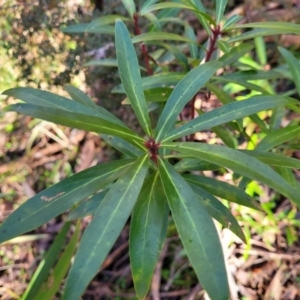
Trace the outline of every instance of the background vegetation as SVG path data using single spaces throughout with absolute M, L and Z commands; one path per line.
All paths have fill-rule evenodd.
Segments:
M 0 9 L 1 44 L 0 49 L 0 91 L 17 85 L 37 87 L 65 95 L 62 85 L 70 83 L 85 91 L 97 101 L 135 127 L 130 110 L 121 104 L 122 97 L 110 94 L 110 90 L 119 81 L 116 68 L 88 67 L 82 66 L 92 58 L 114 57 L 113 37 L 89 34 L 63 35 L 60 26 L 91 21 L 98 16 L 116 12 L 125 14 L 119 2 L 97 1 L 90 3 L 83 1 L 44 1 L 27 3 L 22 1 L 5 1 Z M 249 194 L 260 199 L 265 212 L 258 212 L 232 203 L 230 209 L 242 225 L 248 239 L 246 246 L 226 229 L 220 230 L 230 277 L 230 290 L 237 299 L 298 299 L 300 286 L 299 245 L 299 212 L 290 202 L 255 182 L 246 189 Z M 68 176 L 100 162 L 106 161 L 118 155 L 96 135 L 19 115 L 9 113 L 2 116 L 0 120 L 0 210 L 2 219 L 29 197 Z M 31 234 L 2 245 L 0 251 L 0 299 L 20 299 L 42 255 L 53 241 L 53 236 L 62 228 L 62 220 L 57 218 Z M 171 223 L 168 230 L 168 238 L 154 276 L 151 292 L 153 299 L 203 299 L 203 292 L 188 262 L 174 227 Z M 128 226 L 123 232 L 103 266 L 101 271 L 89 286 L 83 299 L 135 299 L 128 259 Z M 300 21 L 300 14 L 297 1 L 258 1 L 254 4 L 249 1 L 230 1 L 226 14 L 237 13 L 243 15 L 246 21 L 273 20 L 295 22 Z M 290 48 L 296 56 L 300 42 L 296 37 L 285 36 L 266 38 L 266 47 L 260 53 L 258 44 L 252 57 L 245 56 L 244 60 L 251 60 L 259 69 L 267 69 L 274 65 L 285 69 L 284 63 L 276 49 L 280 44 Z M 289 80 L 282 79 L 277 82 L 276 90 L 295 94 L 295 88 Z M 260 137 L 255 124 L 249 120 L 246 132 L 255 143 Z M 285 124 L 292 122 L 299 125 L 299 116 L 287 112 L 284 118 Z M 198 139 L 210 142 L 216 139 L 214 133 L 207 132 Z M 299 139 L 294 139 L 294 155 L 299 158 Z M 13 102 L 11 98 L 1 97 L 1 108 Z M 239 86 L 228 83 L 227 88 L 230 93 L 236 93 Z M 195 28 L 200 43 L 206 38 L 200 28 Z M 205 104 L 207 109 L 212 105 L 219 105 L 212 96 Z M 197 21 L 188 14 L 183 16 L 194 27 Z M 91 218 L 85 217 L 82 223 L 82 230 Z M 218 173 L 218 179 L 233 180 Z M 263 112 L 260 117 L 269 118 L 267 112 Z M 212 172 L 207 172 L 207 176 L 217 176 Z

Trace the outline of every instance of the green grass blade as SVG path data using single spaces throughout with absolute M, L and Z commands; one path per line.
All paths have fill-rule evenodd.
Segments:
M 228 0 L 216 0 L 216 23 L 219 24 L 220 24 L 221 21 L 223 17 L 225 9 L 227 5 Z
M 191 121 L 174 130 L 166 137 L 164 141 L 169 141 L 185 136 L 222 124 L 238 119 L 248 116 L 257 112 L 273 108 L 278 106 L 282 106 L 287 105 L 295 101 L 279 96 L 272 95 L 268 96 L 257 96 L 241 101 L 233 102 L 225 105 L 203 114 Z
M 267 134 L 259 143 L 256 148 L 256 150 L 263 151 L 267 151 L 290 140 L 294 139 L 300 136 L 300 127 L 298 126 L 286 126 L 288 127 L 281 128 L 275 131 L 273 131 Z
M 213 222 L 211 218 L 206 211 L 205 207 L 201 203 L 191 188 L 187 183 L 168 162 L 159 158 L 159 170 L 161 179 L 168 201 L 176 227 L 188 257 L 194 269 L 201 284 L 207 292 L 211 299 L 226 300 L 229 298 L 229 294 L 227 278 L 222 250 L 218 235 Z
M 18 208 L 4 221 L 0 227 L 0 243 L 32 230 L 54 218 L 73 206 L 83 199 L 99 190 L 115 180 L 124 172 L 133 161 L 134 160 L 121 160 L 102 164 L 88 169 L 72 176 L 39 193 L 25 202 Z
M 68 276 L 62 300 L 76 299 L 80 298 L 88 284 L 96 274 L 120 233 L 128 218 L 137 199 L 146 175 L 149 158 L 148 153 L 135 161 L 111 188 L 96 211 L 93 219 L 85 231 L 75 257 L 75 259 Z
M 262 210 L 257 201 L 244 192 L 244 190 L 222 181 L 217 180 L 213 178 L 202 176 L 187 174 L 183 176 L 187 182 L 197 185 L 201 187 L 210 193 L 216 196 L 231 202 L 258 210 Z
M 71 223 L 67 221 L 63 226 L 60 231 L 55 238 L 51 246 L 45 254 L 43 258 L 32 277 L 26 289 L 26 290 L 22 296 L 21 300 L 29 300 L 34 299 L 39 290 L 49 274 L 50 270 L 57 260 L 57 259 L 62 248 L 65 243 L 67 236 Z
M 190 184 L 190 185 L 207 211 L 211 217 L 230 230 L 239 237 L 242 241 L 246 243 L 246 239 L 243 231 L 237 221 L 231 213 L 229 209 L 225 206 L 216 198 L 212 194 L 208 192 L 204 189 L 196 185 Z
M 176 86 L 169 98 L 158 121 L 157 128 L 156 130 L 157 134 L 156 138 L 158 142 L 161 141 L 175 124 L 177 117 L 184 107 L 193 97 L 206 82 L 207 82 L 220 66 L 220 64 L 213 61 L 199 66 L 190 71 Z
M 169 211 L 158 173 L 154 173 L 146 179 L 142 190 L 133 211 L 130 228 L 130 261 L 135 290 L 139 299 L 144 299 L 148 292 L 151 282 L 153 274 L 163 243 L 165 239 L 168 221 L 168 213 Z
M 117 21 L 116 24 L 116 41 L 115 39 L 117 57 L 120 76 L 128 98 L 142 127 L 147 135 L 151 137 L 151 125 L 148 113 L 148 109 L 143 91 L 141 77 L 137 58 L 135 50 L 131 41 L 130 35 L 125 25 L 122 21 Z
M 101 118 L 94 116 L 71 112 L 53 108 L 41 107 L 36 105 L 26 104 L 16 104 L 4 108 L 4 111 L 14 111 L 37 118 L 41 119 L 58 124 L 83 130 L 96 132 L 98 133 L 109 134 L 120 137 L 137 146 L 142 149 L 146 149 L 143 145 L 144 140 L 131 130 L 127 128 Z
M 211 145 L 200 143 L 165 143 L 160 146 L 173 150 L 188 154 L 219 165 L 230 169 L 239 174 L 251 179 L 259 181 L 269 186 L 287 197 L 297 205 L 300 206 L 300 200 L 297 191 L 272 169 L 268 165 L 264 164 L 255 158 L 241 152 L 241 151 L 218 145 Z
M 292 53 L 285 49 L 281 47 L 278 47 L 279 52 L 280 52 L 286 61 L 290 70 L 292 77 L 297 89 L 298 93 L 299 96 L 300 94 L 300 64 L 298 60 Z
M 72 258 L 76 250 L 79 237 L 80 233 L 80 226 L 81 222 L 79 220 L 76 225 L 75 231 L 72 236 L 69 242 L 61 256 L 53 271 L 49 277 L 47 282 L 43 285 L 39 292 L 33 300 L 41 300 L 39 299 L 48 300 L 52 300 L 59 289 L 63 280 L 67 273 L 70 267 Z
M 90 198 L 83 201 L 75 208 L 70 212 L 67 218 L 68 221 L 76 220 L 77 219 L 82 218 L 89 215 L 93 215 L 100 204 L 104 198 L 108 190 L 105 190 L 98 193 Z
M 272 153 L 273 152 L 268 152 L 253 150 L 239 150 L 241 151 L 256 158 L 264 163 L 268 165 L 281 167 L 290 168 L 300 169 L 300 160 L 280 154 Z

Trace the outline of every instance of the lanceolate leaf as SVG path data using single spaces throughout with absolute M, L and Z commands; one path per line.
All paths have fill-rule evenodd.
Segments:
M 177 34 L 164 32 L 147 32 L 149 33 L 144 33 L 136 36 L 132 38 L 132 42 L 134 43 L 145 42 L 155 41 L 162 40 L 169 40 L 186 42 L 191 43 L 197 43 L 190 39 Z
M 100 192 L 90 198 L 83 201 L 74 209 L 69 213 L 68 217 L 68 221 L 74 220 L 85 217 L 86 216 L 94 214 L 96 210 L 105 196 L 108 190 L 107 189 L 105 190 Z
M 206 161 L 195 158 L 185 158 L 180 161 L 174 166 L 175 168 L 178 172 L 195 171 L 212 170 L 216 170 L 220 169 L 220 166 L 210 163 Z
M 257 144 L 256 150 L 263 151 L 267 151 L 283 143 L 296 138 L 300 136 L 300 127 L 298 126 L 288 126 L 283 128 L 282 128 L 272 132 L 268 134 L 262 139 L 258 145 Z
M 170 96 L 158 121 L 157 130 L 157 137 L 156 135 L 157 142 L 161 141 L 170 130 L 175 124 L 177 117 L 184 107 L 193 97 L 206 82 L 207 82 L 220 66 L 220 64 L 213 61 L 197 67 L 192 70 L 178 83 Z
M 65 85 L 64 88 L 66 90 L 73 100 L 86 106 L 94 109 L 98 106 L 93 102 L 94 101 L 90 98 L 84 93 L 79 89 L 71 85 Z M 39 103 L 35 103 L 33 104 L 37 104 Z
M 294 55 L 285 49 L 281 47 L 278 48 L 279 51 L 285 59 L 288 65 L 292 75 L 293 80 L 297 88 L 298 94 L 299 96 L 300 94 L 300 64 L 298 60 Z
M 68 270 L 70 267 L 72 258 L 76 250 L 77 246 L 78 239 L 80 234 L 80 222 L 78 221 L 76 225 L 76 229 L 64 251 L 61 255 L 58 262 L 55 267 L 53 271 L 50 275 L 47 280 L 34 299 L 35 300 L 41 300 L 39 299 L 48 300 L 52 300 L 55 296 L 59 289 L 62 282 L 66 275 Z
M 136 292 L 139 299 L 144 299 L 149 289 L 155 266 L 157 262 L 162 245 L 165 239 L 168 221 L 168 213 L 169 211 L 165 195 L 163 191 L 158 173 L 154 173 L 146 179 L 142 190 L 133 211 L 130 228 L 130 260 L 133 278 Z
M 200 15 L 208 21 L 213 24 L 215 23 L 213 19 L 207 14 L 201 11 L 196 7 L 191 5 L 181 4 L 183 3 L 170 2 L 166 2 L 164 3 L 160 3 L 149 6 L 145 8 L 140 11 L 140 14 L 143 15 L 149 12 L 151 12 L 157 10 L 168 8 L 177 8 L 191 10 Z
M 70 177 L 43 191 L 28 200 L 18 208 L 4 221 L 0 227 L 0 243 L 32 230 L 54 218 L 73 206 L 83 199 L 99 190 L 119 177 L 128 167 L 134 160 L 120 160 L 120 161 L 105 163 L 88 169 Z
M 41 119 L 58 124 L 75 128 L 89 131 L 93 131 L 98 133 L 109 134 L 113 135 L 118 136 L 132 143 L 142 149 L 145 149 L 143 145 L 143 139 L 136 134 L 128 128 L 119 125 L 98 117 L 77 113 L 62 110 L 48 107 L 41 107 L 36 105 L 26 104 L 17 104 L 9 106 L 4 109 L 6 111 L 14 111 L 37 118 Z
M 300 25 L 288 22 L 260 22 L 258 23 L 250 23 L 238 25 L 235 26 L 235 30 L 237 28 L 251 28 L 268 29 L 273 30 L 278 32 L 278 34 L 295 34 L 300 35 Z
M 196 42 L 197 41 L 196 36 L 194 30 L 191 26 L 187 25 L 185 27 L 185 33 L 186 37 Z M 188 44 L 188 45 L 191 57 L 194 58 L 198 58 L 198 48 L 197 44 L 191 43 Z
M 120 233 L 126 222 L 137 199 L 145 177 L 147 172 L 147 166 L 149 158 L 148 153 L 135 161 L 111 188 L 96 211 L 93 219 L 85 231 L 75 257 L 75 259 L 68 276 L 63 297 L 64 300 L 75 299 L 79 299 L 88 284 L 96 274 L 107 255 Z
M 66 110 L 66 111 L 83 114 L 99 117 L 104 119 L 110 122 L 114 122 L 122 126 L 127 127 L 124 123 L 109 112 L 103 108 L 95 104 L 93 105 L 91 99 L 77 88 L 68 85 L 68 92 L 72 92 L 71 97 L 75 97 L 75 102 L 63 97 L 50 92 L 26 87 L 27 88 L 21 87 L 6 90 L 3 94 L 17 98 L 22 100 L 29 104 L 46 107 Z M 87 104 L 89 101 L 89 105 Z
M 222 27 L 222 31 L 224 31 L 228 30 L 239 21 L 243 18 L 242 16 L 238 15 L 232 15 L 231 17 L 227 19 Z
M 97 26 L 90 27 L 90 23 L 86 23 L 88 24 L 77 24 L 66 27 L 61 29 L 63 33 L 89 33 L 108 34 L 113 35 L 114 33 L 114 28 L 113 26 L 105 25 L 101 24 Z
M 142 155 L 143 153 L 144 152 L 126 141 L 119 137 L 114 136 L 110 135 L 100 134 L 101 138 L 114 148 L 121 152 L 122 153 L 129 156 L 130 157 L 137 157 Z
M 261 29 L 257 29 L 251 30 L 247 32 L 236 36 L 231 38 L 227 41 L 229 43 L 251 39 L 257 37 L 264 36 L 281 34 L 282 33 L 278 31 L 273 29 L 268 29 L 265 28 Z M 236 29 L 236 26 L 233 27 L 227 30 L 231 30 L 232 28 Z
M 57 260 L 57 258 L 62 248 L 65 243 L 67 236 L 71 223 L 67 221 L 63 226 L 50 247 L 45 254 L 36 270 L 29 283 L 26 290 L 22 296 L 21 300 L 29 300 L 34 299 L 35 296 L 44 282 L 50 272 L 51 269 Z
M 185 75 L 186 74 L 180 73 L 176 73 L 170 72 L 172 73 L 164 73 L 158 74 L 148 77 L 146 77 L 142 78 L 142 85 L 144 90 L 146 90 L 154 88 L 160 88 L 164 86 L 168 86 L 177 84 Z M 125 91 L 123 85 L 119 85 L 114 88 L 112 92 L 115 93 L 125 93 Z
M 249 207 L 254 209 L 261 210 L 261 209 L 257 201 L 244 192 L 244 190 L 222 181 L 216 180 L 217 179 L 196 175 L 186 174 L 182 176 L 186 179 L 185 180 L 201 187 L 210 193 L 216 196 L 241 205 Z
M 173 218 L 183 244 L 188 257 L 202 285 L 208 293 L 211 299 L 228 300 L 229 294 L 226 271 L 221 246 L 218 235 L 212 220 L 190 186 L 185 181 L 169 163 L 159 158 L 159 170 L 162 182 L 172 214 Z
M 128 13 L 133 20 L 133 16 L 136 11 L 136 6 L 134 0 L 121 0 L 121 1 L 125 7 Z
M 283 167 L 290 168 L 300 169 L 300 160 L 280 154 L 278 154 L 270 152 L 259 151 L 253 150 L 252 151 L 246 150 L 240 150 L 243 152 L 256 158 L 266 164 L 273 166 L 279 166 Z
M 253 45 L 244 43 L 246 44 L 242 44 L 233 48 L 227 53 L 220 58 L 219 61 L 222 62 L 223 66 L 226 66 L 238 61 L 241 57 L 248 53 L 253 49 Z
M 189 122 L 171 132 L 163 141 L 168 141 L 172 140 L 204 130 L 233 120 L 242 118 L 260 111 L 273 108 L 279 106 L 283 106 L 294 102 L 293 100 L 287 99 L 280 96 L 271 95 L 273 96 L 256 96 L 246 100 L 234 102 L 230 103 L 201 115 Z
M 227 3 L 228 0 L 216 0 L 216 23 L 219 24 L 220 24 L 220 22 L 223 16 Z
M 135 50 L 132 44 L 129 32 L 125 25 L 122 21 L 116 21 L 116 50 L 120 75 L 122 82 L 129 100 L 142 127 L 147 135 L 151 137 L 151 126 L 149 117 L 148 110 L 145 98 L 143 91 L 141 78 L 137 59 Z
M 230 169 L 239 174 L 251 179 L 259 181 L 271 187 L 275 190 L 286 196 L 297 205 L 300 206 L 300 201 L 298 192 L 279 175 L 272 169 L 255 158 L 241 152 L 241 151 L 218 145 L 212 145 L 200 143 L 194 143 L 165 143 L 160 146 L 183 153 L 187 153 L 208 161 Z
M 240 226 L 237 221 L 231 213 L 229 209 L 223 205 L 220 201 L 211 194 L 204 189 L 196 185 L 190 184 L 190 185 L 207 211 L 211 217 L 230 230 L 239 237 L 242 241 L 246 242 L 245 236 Z

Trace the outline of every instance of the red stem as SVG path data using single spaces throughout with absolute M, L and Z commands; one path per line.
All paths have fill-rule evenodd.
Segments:
M 146 45 L 144 44 L 143 43 L 140 47 L 141 49 L 142 55 L 144 59 L 145 66 L 147 70 L 148 75 L 153 75 L 153 72 L 150 66 L 149 57 Z M 138 22 L 139 16 L 136 12 L 133 17 L 134 18 L 134 22 L 135 34 L 140 36 L 141 32 Z

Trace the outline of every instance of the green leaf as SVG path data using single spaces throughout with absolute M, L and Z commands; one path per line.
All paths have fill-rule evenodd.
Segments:
M 231 148 L 236 148 L 237 142 L 235 138 L 232 134 L 232 133 L 227 130 L 224 126 L 219 125 L 211 128 L 214 133 L 223 141 L 225 145 Z
M 147 13 L 150 12 L 157 10 L 168 8 L 174 8 L 185 9 L 193 11 L 197 14 L 200 15 L 208 21 L 209 23 L 214 24 L 215 24 L 214 20 L 207 14 L 202 11 L 200 11 L 197 7 L 180 3 L 172 2 L 163 2 L 165 3 L 160 3 L 149 6 L 141 10 L 140 13 L 142 16 Z
M 26 289 L 26 290 L 22 296 L 21 300 L 29 300 L 34 299 L 40 288 L 49 274 L 50 270 L 55 263 L 64 244 L 71 224 L 70 222 L 65 223 L 60 231 L 55 238 L 50 247 L 45 254 L 39 265 L 35 271 Z
M 216 23 L 219 24 L 220 24 L 221 20 L 223 17 L 225 9 L 227 5 L 228 0 L 216 0 Z
M 261 37 L 256 37 L 254 40 L 257 56 L 259 60 L 260 64 L 264 66 L 267 62 L 267 54 L 266 45 L 264 39 Z
M 222 56 L 219 60 L 223 65 L 224 66 L 230 65 L 237 61 L 246 54 L 250 52 L 253 48 L 253 45 L 251 44 L 245 44 L 247 43 L 234 47 L 227 53 Z
M 146 154 L 136 160 L 110 189 L 96 211 L 93 219 L 85 231 L 83 236 L 67 279 L 64 294 L 62 300 L 71 299 L 79 299 L 88 284 L 96 274 L 120 233 L 126 222 L 137 199 L 146 175 L 149 158 L 148 154 Z
M 98 60 L 92 60 L 84 64 L 83 66 L 87 67 L 88 66 L 101 66 L 114 67 L 118 67 L 118 64 L 117 59 L 100 59 Z
M 235 29 L 240 28 L 250 28 L 269 29 L 275 31 L 277 31 L 277 34 L 295 34 L 300 35 L 300 25 L 288 22 L 261 22 L 257 23 L 249 23 L 245 24 L 237 25 L 234 27 Z
M 61 28 L 61 31 L 65 33 L 88 33 L 107 34 L 114 35 L 114 28 L 113 26 L 105 25 L 101 24 L 97 26 L 89 27 L 92 25 L 89 23 L 85 23 L 87 24 L 77 24 L 73 25 L 63 28 Z
M 280 96 L 271 95 L 269 96 L 255 96 L 251 98 L 241 101 L 233 102 L 217 108 L 211 111 L 205 113 L 201 115 L 171 132 L 164 140 L 164 142 L 172 140 L 195 133 L 233 120 L 239 119 L 257 112 L 276 107 L 286 105 L 294 101 L 284 98 Z
M 146 99 L 147 102 L 166 102 L 173 90 L 172 88 L 162 87 L 164 88 L 157 88 L 146 90 L 144 92 Z
M 187 38 L 197 43 L 197 41 L 195 33 L 192 27 L 188 25 L 185 25 L 185 34 Z M 188 43 L 188 45 L 191 57 L 194 58 L 198 58 L 198 48 L 197 44 L 192 43 Z
M 274 148 L 275 147 L 288 141 L 297 138 L 300 134 L 300 127 L 298 126 L 288 126 L 286 127 L 285 127 L 269 133 L 260 141 L 256 148 L 256 150 L 265 151 L 267 151 Z
M 0 227 L 0 243 L 32 230 L 54 218 L 73 206 L 83 199 L 99 190 L 115 180 L 126 170 L 133 160 L 120 160 L 120 161 L 105 163 L 88 169 L 72 176 L 39 193 L 25 202 L 18 208 L 4 221 Z
M 264 163 L 268 165 L 275 166 L 279 166 L 283 167 L 290 168 L 300 169 L 300 160 L 298 159 L 293 158 L 285 156 L 285 155 L 268 152 L 253 150 L 239 150 L 241 151 L 256 158 Z
M 196 185 L 190 184 L 190 185 L 207 211 L 211 217 L 230 230 L 239 237 L 242 241 L 246 243 L 246 239 L 244 234 L 240 226 L 237 221 L 231 213 L 229 209 L 226 207 L 216 198 L 210 193 L 200 187 Z
M 141 11 L 145 10 L 146 8 L 156 3 L 157 2 L 159 1 L 157 0 L 148 0 L 144 2 L 140 10 Z
M 232 43 L 234 42 L 246 40 L 251 39 L 258 37 L 264 36 L 282 34 L 276 30 L 271 29 L 267 29 L 263 28 L 265 29 L 256 29 L 245 32 L 247 33 L 240 34 L 227 40 L 228 43 Z M 237 25 L 236 25 L 233 27 L 228 29 L 230 30 L 234 28 L 235 30 Z
M 169 86 L 176 85 L 185 75 L 185 73 L 176 73 L 170 72 L 172 73 L 162 73 L 147 77 L 142 78 L 142 85 L 144 90 L 146 90 L 156 88 L 160 88 L 165 86 Z M 125 93 L 125 91 L 123 85 L 120 85 L 115 87 L 112 91 L 112 93 Z
M 298 94 L 299 96 L 300 94 L 300 64 L 298 60 L 292 53 L 281 47 L 278 47 L 279 52 L 280 52 L 285 59 L 288 65 L 292 75 L 293 80 L 297 88 Z
M 229 29 L 244 17 L 240 16 L 241 15 L 233 15 L 227 19 L 224 24 L 222 28 L 222 31 L 225 31 Z
M 77 219 L 82 218 L 89 215 L 93 215 L 100 204 L 101 202 L 104 198 L 108 190 L 107 189 L 103 191 L 102 191 L 91 197 L 83 201 L 74 209 L 70 212 L 67 218 L 68 221 L 76 220 Z
M 110 135 L 100 134 L 101 138 L 107 142 L 110 145 L 122 153 L 129 156 L 130 157 L 137 157 L 142 155 L 143 153 L 143 151 L 142 151 L 136 147 L 122 139 L 118 137 Z
M 174 166 L 175 168 L 178 172 L 195 171 L 213 170 L 217 170 L 220 169 L 220 166 L 210 163 L 206 161 L 200 160 L 196 158 L 185 158 L 180 161 Z
M 92 28 L 98 26 L 100 27 L 102 25 L 112 24 L 116 22 L 117 18 L 118 19 L 125 21 L 132 21 L 128 18 L 120 15 L 114 14 L 112 15 L 108 15 L 102 16 L 92 21 L 89 26 L 91 26 L 88 28 Z
M 44 300 L 52 300 L 59 289 L 63 279 L 66 275 L 71 263 L 72 258 L 76 250 L 77 246 L 78 239 L 80 234 L 80 222 L 77 222 L 75 231 L 64 251 L 60 257 L 58 262 L 48 280 L 43 286 L 38 293 L 34 299 L 37 300 L 43 299 Z
M 156 138 L 157 142 L 161 141 L 176 122 L 177 117 L 184 107 L 193 97 L 199 90 L 211 77 L 217 70 L 220 66 L 220 64 L 214 61 L 196 67 L 192 70 L 177 84 L 169 98 L 158 121 L 156 132 L 157 133 Z
M 166 40 L 178 41 L 191 43 L 195 43 L 194 41 L 190 39 L 177 34 L 164 32 L 147 32 L 149 33 L 144 33 L 136 36 L 132 38 L 132 42 L 135 43 L 144 42 Z
M 121 0 L 122 3 L 126 9 L 131 18 L 132 20 L 133 18 L 133 16 L 136 11 L 136 6 L 134 0 Z
M 122 126 L 126 127 L 126 125 L 116 117 L 105 109 L 100 107 L 94 104 L 92 108 L 92 100 L 86 95 L 81 91 L 73 86 L 71 89 L 69 85 L 68 91 L 72 93 L 71 97 L 74 97 L 75 102 L 67 98 L 57 95 L 53 93 L 41 90 L 25 87 L 27 88 L 21 87 L 15 88 L 4 91 L 3 94 L 17 98 L 29 104 L 52 108 L 59 108 L 71 112 L 89 115 L 99 117 L 111 122 L 114 122 Z M 83 102 L 87 103 L 84 106 Z M 91 104 L 87 105 L 88 101 Z
M 229 296 L 229 292 L 227 278 L 222 249 L 218 235 L 213 222 L 211 218 L 206 211 L 205 207 L 201 203 L 191 188 L 186 182 L 169 163 L 159 158 L 159 170 L 162 182 L 168 201 L 176 227 L 188 257 L 194 269 L 201 284 L 207 292 L 211 299 L 228 300 Z
M 81 104 L 91 108 L 95 109 L 97 106 L 90 97 L 89 97 L 83 92 L 79 89 L 71 85 L 65 85 L 64 88 L 68 93 L 73 100 Z M 35 104 L 37 104 L 36 102 Z
M 116 41 L 115 39 L 119 71 L 122 82 L 129 100 L 138 119 L 142 127 L 147 135 L 151 137 L 151 125 L 148 113 L 148 109 L 143 91 L 141 78 L 139 68 L 138 62 L 135 50 L 131 41 L 130 35 L 125 25 L 122 21 L 117 21 L 116 24 Z
M 4 111 L 14 111 L 37 118 L 41 119 L 58 124 L 75 128 L 89 131 L 93 131 L 99 133 L 115 135 L 120 137 L 132 143 L 142 149 L 146 149 L 143 145 L 143 139 L 136 134 L 128 128 L 119 125 L 105 120 L 101 118 L 83 114 L 70 112 L 58 109 L 51 108 L 28 104 L 16 104 L 4 108 Z
M 198 175 L 185 174 L 183 176 L 185 179 L 187 181 L 201 187 L 210 193 L 216 196 L 231 202 L 258 210 L 262 210 L 257 201 L 244 192 L 244 190 L 222 181 L 216 180 L 216 179 Z
M 144 299 L 148 292 L 155 267 L 166 235 L 169 211 L 165 196 L 161 185 L 158 173 L 154 173 L 146 179 L 143 187 L 132 214 L 130 229 L 130 261 L 135 289 L 139 299 Z
M 188 154 L 219 165 L 227 168 L 250 179 L 259 181 L 269 186 L 287 197 L 300 207 L 300 200 L 298 196 L 298 192 L 280 176 L 272 169 L 255 158 L 241 152 L 241 151 L 218 145 L 211 145 L 199 143 L 187 143 L 164 143 L 160 146 L 166 148 Z

